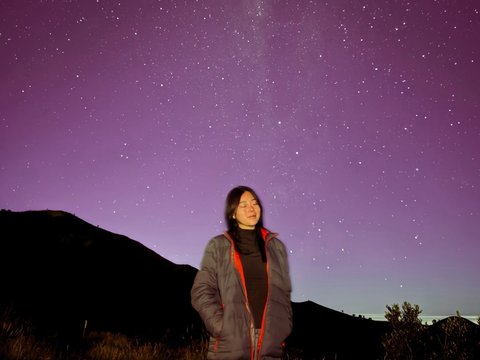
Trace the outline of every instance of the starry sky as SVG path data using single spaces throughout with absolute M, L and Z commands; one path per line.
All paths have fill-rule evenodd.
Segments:
M 295 302 L 308 300 L 349 314 L 384 313 L 386 305 L 406 301 L 419 305 L 425 314 L 480 314 L 480 46 L 480 7 L 475 0 L 374 1 L 184 0 L 133 1 L 83 0 L 15 0 L 0 3 L 0 207 L 16 211 L 51 209 L 68 211 L 101 228 L 130 237 L 177 264 L 190 264 L 198 269 L 207 240 L 224 231 L 223 212 L 225 196 L 232 187 L 242 184 L 254 187 L 263 201 L 265 226 L 277 233 L 288 249 Z

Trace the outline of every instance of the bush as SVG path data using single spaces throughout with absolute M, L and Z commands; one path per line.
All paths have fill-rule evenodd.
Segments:
M 434 323 L 432 326 L 422 325 L 419 315 L 422 313 L 418 305 L 412 305 L 408 302 L 404 302 L 401 309 L 397 303 L 387 307 L 386 317 L 392 329 L 383 337 L 382 342 L 384 353 L 384 359 L 394 360 L 401 359 L 449 360 L 463 360 L 478 359 L 478 351 L 474 348 L 478 341 L 478 330 L 474 328 L 476 326 L 461 317 L 457 310 L 457 315 Z
M 444 331 L 445 337 L 444 343 L 442 345 L 443 359 L 448 360 L 467 360 L 469 357 L 467 351 L 467 336 L 468 330 L 467 326 L 465 322 L 460 315 L 460 314 L 457 310 L 457 316 L 449 318 L 442 325 L 442 330 Z
M 391 325 L 391 331 L 386 334 L 383 338 L 382 345 L 385 352 L 385 359 L 400 360 L 419 358 L 418 355 L 422 356 L 425 352 L 425 342 L 424 344 L 425 327 L 419 318 L 421 311 L 418 305 L 412 305 L 408 302 L 404 302 L 401 309 L 397 303 L 390 306 L 387 305 L 387 311 L 384 316 Z

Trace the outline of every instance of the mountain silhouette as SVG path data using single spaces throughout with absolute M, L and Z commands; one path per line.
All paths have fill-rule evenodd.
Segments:
M 357 317 L 333 310 L 310 301 L 300 303 L 292 302 L 294 330 L 288 340 L 289 347 L 301 349 L 302 359 L 377 359 L 381 352 L 381 338 L 391 328 L 387 321 L 376 321 L 362 317 Z
M 190 304 L 190 288 L 197 270 L 189 265 L 176 265 L 139 243 L 125 236 L 112 233 L 90 224 L 69 213 L 61 211 L 34 211 L 16 212 L 1 210 L 0 215 L 0 226 L 3 234 L 0 243 L 0 281 L 2 289 L 0 304 L 7 308 L 12 308 L 44 332 L 58 331 L 62 334 L 72 335 L 79 334 L 86 326 L 88 330 L 120 332 L 128 335 L 146 337 L 156 337 L 160 334 L 184 332 L 200 321 Z
M 109 331 L 147 339 L 173 342 L 201 337 L 204 332 L 203 324 L 190 302 L 190 291 L 197 269 L 188 265 L 177 265 L 132 239 L 97 227 L 67 212 L 46 210 L 16 212 L 8 210 L 0 210 L 0 226 L 2 233 L 0 244 L 0 281 L 1 285 L 0 310 L 12 309 L 23 318 L 27 319 L 43 334 L 53 334 L 68 341 L 81 335 L 85 331 Z M 329 358 L 351 358 L 374 359 L 379 354 L 382 336 L 389 328 L 387 321 L 375 321 L 342 313 L 309 301 L 292 304 L 294 329 L 287 341 L 287 347 L 298 350 L 304 359 Z

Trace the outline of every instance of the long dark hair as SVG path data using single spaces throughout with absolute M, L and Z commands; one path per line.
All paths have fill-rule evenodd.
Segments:
M 259 206 L 261 211 L 259 220 L 255 227 L 256 237 L 260 252 L 264 261 L 266 260 L 265 249 L 265 245 L 261 230 L 264 227 L 263 222 L 263 206 L 261 201 L 259 197 L 255 191 L 251 188 L 247 186 L 238 186 L 230 190 L 226 198 L 224 215 L 227 227 L 227 231 L 236 243 L 238 236 L 238 224 L 234 217 L 234 216 L 239 204 L 241 196 L 246 192 L 250 192 L 256 200 Z

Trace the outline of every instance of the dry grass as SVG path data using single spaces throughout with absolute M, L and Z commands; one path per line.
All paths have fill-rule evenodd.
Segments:
M 192 341 L 189 346 L 172 348 L 162 343 L 144 343 L 121 334 L 115 334 L 107 332 L 98 333 L 92 332 L 82 339 L 82 346 L 73 350 L 69 348 L 61 350 L 55 347 L 53 343 L 38 339 L 33 334 L 32 328 L 28 323 L 13 319 L 12 313 L 5 312 L 0 318 L 1 329 L 0 334 L 0 360 L 62 360 L 66 358 L 70 360 L 196 360 L 205 359 L 208 346 L 207 342 Z
M 161 343 L 142 343 L 137 340 L 130 340 L 124 335 L 119 334 L 103 333 L 98 334 L 94 333 L 89 336 L 93 344 L 86 353 L 85 359 L 92 360 L 127 360 L 131 359 L 140 360 L 166 360 L 181 359 L 190 360 L 205 359 L 206 345 L 201 343 L 193 344 L 188 347 L 173 349 Z
M 0 342 L 0 358 L 8 360 L 19 360 L 23 359 L 40 360 L 47 360 L 55 359 L 54 351 L 53 347 L 46 343 L 39 341 L 32 335 L 31 326 L 26 322 L 15 320 L 12 312 L 7 311 L 0 317 L 1 321 Z

